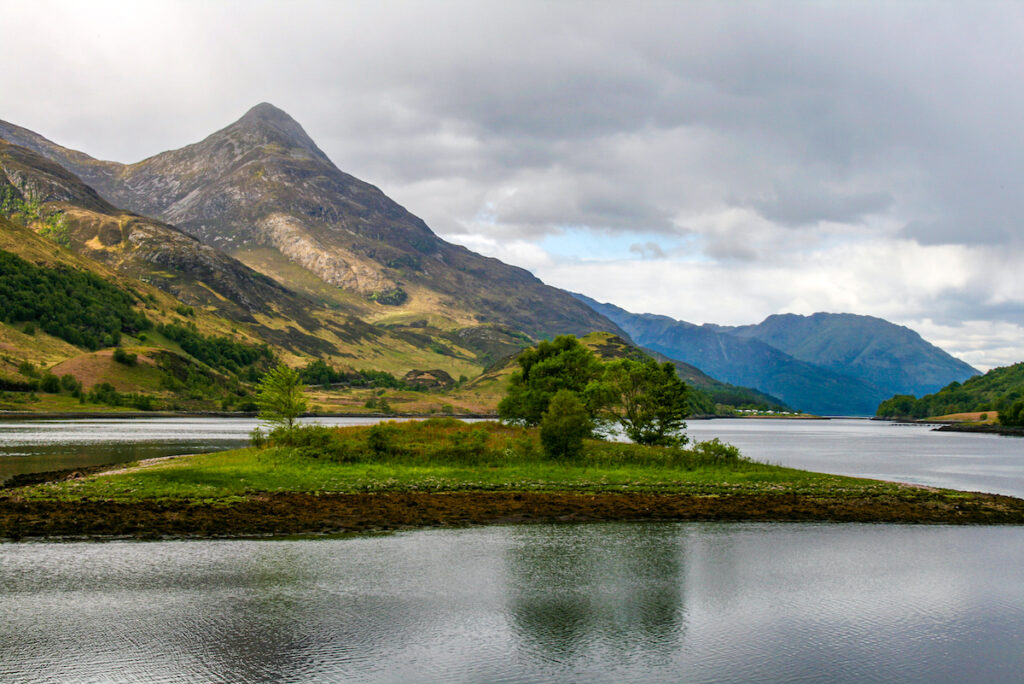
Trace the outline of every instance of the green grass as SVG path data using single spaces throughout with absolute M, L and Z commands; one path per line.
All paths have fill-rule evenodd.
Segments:
M 372 427 L 322 428 L 301 431 L 286 445 L 244 449 L 130 465 L 122 472 L 24 488 L 17 495 L 32 499 L 132 501 L 142 499 L 186 499 L 198 502 L 225 502 L 265 492 L 496 491 L 577 491 L 584 492 L 639 491 L 715 496 L 742 493 L 792 493 L 815 496 L 915 496 L 915 490 L 896 484 L 809 472 L 754 462 L 739 457 L 733 448 L 714 443 L 689 449 L 670 449 L 594 441 L 587 443 L 583 458 L 571 463 L 553 462 L 542 456 L 536 432 L 490 423 L 464 424 L 449 418 Z

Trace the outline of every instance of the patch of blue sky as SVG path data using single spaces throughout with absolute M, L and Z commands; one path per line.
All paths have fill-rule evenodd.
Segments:
M 694 236 L 667 235 L 656 233 L 632 232 L 627 233 L 593 230 L 583 227 L 568 226 L 562 228 L 560 232 L 546 235 L 537 245 L 555 258 L 585 261 L 606 261 L 635 260 L 684 256 L 688 258 L 694 257 Z

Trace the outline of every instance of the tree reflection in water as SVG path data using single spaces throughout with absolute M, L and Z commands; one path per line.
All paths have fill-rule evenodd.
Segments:
M 685 587 L 687 570 L 685 540 L 678 530 L 667 526 L 632 526 L 633 535 L 609 535 L 607 525 L 568 525 L 521 528 L 512 533 L 506 559 L 509 622 L 528 658 L 553 661 L 564 665 L 600 650 L 603 660 L 614 659 L 624 666 L 640 654 L 651 666 L 670 659 L 684 641 L 686 625 Z

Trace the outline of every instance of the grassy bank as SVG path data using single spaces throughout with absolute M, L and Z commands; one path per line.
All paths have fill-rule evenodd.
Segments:
M 573 462 L 550 461 L 542 454 L 536 432 L 492 423 L 466 424 L 449 418 L 342 428 L 313 427 L 283 435 L 262 447 L 130 464 L 107 472 L 8 490 L 0 498 L 0 537 L 53 536 L 225 536 L 338 532 L 411 526 L 542 520 L 647 519 L 842 520 L 918 522 L 1024 522 L 1024 500 L 800 471 L 746 460 L 732 447 L 714 441 L 683 448 L 663 448 L 594 441 L 588 442 L 583 455 Z
M 570 462 L 551 461 L 543 455 L 536 431 L 491 422 L 468 424 L 451 418 L 339 428 L 307 427 L 268 441 L 267 446 L 145 462 L 99 475 L 37 486 L 18 493 L 25 498 L 126 501 L 152 499 L 228 500 L 263 492 L 337 492 L 511 490 L 659 491 L 697 493 L 724 493 L 740 490 L 776 489 L 811 494 L 853 492 L 895 492 L 899 485 L 803 471 L 754 462 L 742 457 L 735 448 L 713 440 L 678 449 L 589 440 L 582 457 Z

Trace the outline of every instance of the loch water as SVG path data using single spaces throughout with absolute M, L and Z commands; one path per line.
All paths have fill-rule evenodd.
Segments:
M 536 525 L 414 531 L 382 536 L 296 541 L 186 541 L 0 545 L 0 682 L 680 682 L 1020 682 L 1024 660 L 1024 528 L 838 524 L 608 523 L 579 525 Z
M 531 682 L 562 681 L 625 682 L 1021 682 L 1024 660 L 1024 527 L 765 523 L 597 523 L 593 524 L 498 526 L 329 539 L 0 544 L 0 682 Z M 688 432 L 695 439 L 721 437 L 755 458 L 809 469 L 1024 496 L 1024 440 L 863 421 L 692 420 Z M 81 447 L 178 441 L 173 448 L 200 451 L 243 444 L 253 421 L 216 419 L 162 419 L 113 423 L 93 421 L 0 422 L 0 459 L 20 458 L 32 468 L 29 450 L 49 445 L 65 457 Z

